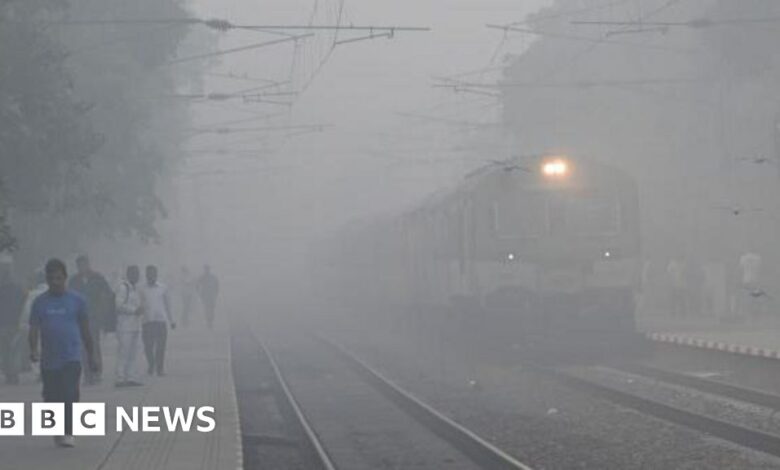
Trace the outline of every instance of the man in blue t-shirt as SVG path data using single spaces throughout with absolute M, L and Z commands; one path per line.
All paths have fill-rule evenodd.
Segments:
M 89 330 L 86 301 L 80 294 L 66 289 L 67 271 L 65 264 L 57 259 L 52 259 L 47 262 L 45 269 L 48 290 L 36 298 L 31 309 L 29 338 L 31 361 L 36 362 L 40 359 L 41 376 L 43 384 L 43 398 L 46 402 L 65 403 L 65 435 L 55 437 L 55 443 L 62 447 L 73 447 L 74 443 L 72 435 L 72 403 L 79 402 L 82 344 L 87 353 L 88 367 L 97 372 L 98 366 L 94 356 L 93 345 Z M 37 352 L 40 338 L 41 355 Z

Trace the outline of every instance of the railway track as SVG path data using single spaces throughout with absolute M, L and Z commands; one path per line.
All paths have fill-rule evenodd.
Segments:
M 231 335 L 232 358 L 241 425 L 245 470 L 265 468 L 280 468 L 323 470 L 337 469 L 291 391 L 274 358 L 269 352 L 246 327 L 234 328 Z
M 234 367 L 243 368 L 235 376 L 241 414 L 246 470 L 270 467 L 261 465 L 265 454 L 281 448 L 297 455 L 297 462 L 290 465 L 272 467 L 303 469 L 397 468 L 400 461 L 404 467 L 429 468 L 509 470 L 531 470 L 529 467 L 405 391 L 338 344 L 322 339 L 309 339 L 305 346 L 292 351 L 280 347 L 280 352 L 271 352 L 263 346 L 247 327 L 234 330 Z M 256 407 L 261 397 L 270 395 L 284 422 L 280 435 L 258 430 Z
M 644 364 L 625 364 L 614 366 L 617 370 L 671 384 L 686 387 L 714 395 L 728 398 L 780 411 L 780 395 L 778 395 L 760 390 L 707 379 L 651 366 Z
M 640 395 L 600 383 L 595 380 L 582 377 L 558 368 L 538 365 L 529 365 L 538 372 L 556 379 L 570 387 L 634 410 L 670 422 L 755 450 L 780 458 L 780 435 L 761 431 L 691 411 Z M 780 398 L 763 392 L 676 373 L 647 366 L 632 365 L 619 367 L 618 370 L 707 393 L 774 409 L 780 404 Z
M 403 442 L 378 445 L 373 441 L 387 439 L 386 435 L 413 437 L 414 441 L 425 442 L 420 447 L 433 454 L 447 453 L 446 464 L 426 463 L 426 457 L 412 465 L 416 468 L 465 468 L 529 470 L 528 466 L 417 398 L 384 376 L 343 346 L 323 338 L 310 339 L 308 349 L 296 359 L 290 359 L 289 350 L 275 356 L 256 339 L 247 327 L 234 331 L 234 354 L 244 358 L 233 358 L 245 371 L 236 373 L 236 384 L 241 414 L 246 469 L 262 468 L 268 454 L 295 453 L 294 464 L 273 468 L 318 469 L 370 468 L 350 460 L 348 447 L 354 444 L 354 433 L 371 438 L 362 444 L 362 453 L 391 452 L 377 460 L 387 468 L 395 468 L 398 462 L 390 463 L 404 448 Z M 602 383 L 598 380 L 571 373 L 559 367 L 531 364 L 530 369 L 554 378 L 569 387 L 645 414 L 780 458 L 780 435 L 760 430 L 696 412 Z M 780 409 L 780 396 L 762 391 L 656 368 L 642 364 L 625 364 L 611 367 L 616 371 L 650 379 L 655 381 L 775 410 Z M 257 414 L 251 411 L 263 397 L 270 397 L 284 421 L 283 431 L 276 433 L 256 429 Z M 346 414 L 332 401 L 319 402 L 311 397 L 350 395 L 349 389 L 361 388 L 357 381 L 381 398 L 372 397 L 365 403 L 365 390 L 347 399 Z M 331 388 L 308 391 L 309 385 L 319 383 L 306 378 L 307 363 L 314 358 L 322 364 L 311 367 L 331 378 Z M 372 424 L 383 422 L 393 413 L 404 415 L 407 423 L 391 417 L 393 430 L 372 430 Z M 431 451 L 430 439 L 438 439 L 448 450 Z M 412 420 L 431 436 L 419 437 L 421 431 L 407 424 Z M 350 433 L 333 432 L 340 426 L 349 427 Z M 249 369 L 254 369 L 254 378 L 245 382 Z M 339 369 L 347 369 L 355 375 L 356 381 Z M 333 405 L 337 411 L 323 409 Z M 360 415 L 368 419 L 354 421 Z M 384 466 L 369 466 L 378 469 Z
M 468 456 L 482 468 L 500 470 L 532 470 L 526 465 L 480 437 L 470 430 L 452 420 L 406 391 L 361 360 L 349 351 L 337 344 L 321 338 L 319 340 L 326 344 L 351 365 L 353 369 L 382 394 L 431 431 Z

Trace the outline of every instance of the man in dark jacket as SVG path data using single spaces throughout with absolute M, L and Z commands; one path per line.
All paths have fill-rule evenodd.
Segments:
M 25 294 L 22 288 L 13 281 L 11 263 L 0 261 L 0 365 L 7 384 L 17 384 L 21 360 L 20 354 L 22 350 L 19 321 L 25 298 Z
M 203 274 L 200 277 L 197 282 L 197 289 L 203 305 L 207 323 L 209 329 L 213 328 L 213 324 L 217 300 L 219 293 L 219 282 L 216 276 L 212 273 L 209 265 L 205 265 Z
M 104 322 L 114 308 L 114 293 L 105 277 L 91 268 L 89 258 L 85 255 L 80 255 L 76 261 L 78 273 L 69 280 L 69 288 L 79 293 L 86 299 L 90 331 L 93 342 L 94 356 L 98 366 L 98 371 L 93 371 L 89 369 L 84 370 L 84 377 L 87 384 L 94 384 L 99 382 L 101 378 L 100 372 L 102 368 L 102 358 L 100 334 L 104 326 Z

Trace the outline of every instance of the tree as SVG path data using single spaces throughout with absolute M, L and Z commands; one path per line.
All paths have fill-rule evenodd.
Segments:
M 190 16 L 177 0 L 72 0 L 63 8 L 42 0 L 0 2 L 0 64 L 0 170 L 7 188 L 6 206 L 14 209 L 13 228 L 17 235 L 21 254 L 31 264 L 55 252 L 64 255 L 81 249 L 99 237 L 129 236 L 148 241 L 160 240 L 154 222 L 168 213 L 157 192 L 176 166 L 179 145 L 188 126 L 187 102 L 170 99 L 187 75 L 167 65 L 188 33 L 187 25 L 76 24 L 70 20 L 154 18 L 186 18 Z M 200 69 L 191 66 L 187 68 L 190 77 Z M 204 43 L 208 48 L 214 39 L 209 35 Z M 8 230 L 7 217 L 1 219 Z
M 41 25 L 33 20 L 42 14 L 53 14 L 57 9 L 53 2 L 34 0 L 28 2 L 0 2 L 0 61 L 3 65 L 0 75 L 0 182 L 4 190 L 0 211 L 3 215 L 1 224 L 2 244 L 7 246 L 13 243 L 7 213 L 10 208 L 19 213 L 57 210 L 56 204 L 70 174 L 84 168 L 99 144 L 99 138 L 90 131 L 84 120 L 90 106 L 74 97 L 72 83 L 64 68 L 65 51 L 48 36 Z

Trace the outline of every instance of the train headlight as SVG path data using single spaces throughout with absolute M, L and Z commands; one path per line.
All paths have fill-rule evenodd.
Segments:
M 620 251 L 612 248 L 608 248 L 610 249 L 605 249 L 601 251 L 601 256 L 603 260 L 620 259 L 621 257 L 619 252 Z
M 570 172 L 569 162 L 562 158 L 555 158 L 543 162 L 541 169 L 544 176 L 550 179 L 556 179 L 565 178 Z
M 506 257 L 507 261 L 514 261 L 516 258 L 515 254 L 513 253 L 508 253 Z

